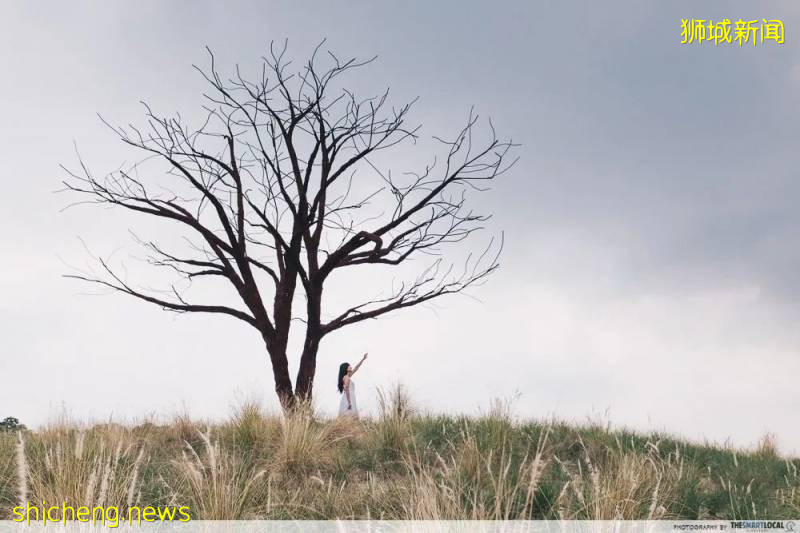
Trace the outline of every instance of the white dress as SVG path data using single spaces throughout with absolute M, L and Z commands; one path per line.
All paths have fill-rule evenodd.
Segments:
M 350 402 L 353 408 L 348 409 L 347 391 L 340 392 L 340 397 L 339 416 L 351 416 L 358 417 L 357 401 L 356 401 L 354 380 L 350 379 L 349 382 L 349 386 Z

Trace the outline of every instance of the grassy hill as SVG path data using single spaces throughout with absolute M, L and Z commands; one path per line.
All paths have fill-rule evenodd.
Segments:
M 23 497 L 32 502 L 93 506 L 189 506 L 193 519 L 228 519 L 251 518 L 286 519 L 372 518 L 377 519 L 649 519 L 712 519 L 787 518 L 800 516 L 800 459 L 780 457 L 767 439 L 754 451 L 688 443 L 665 435 L 612 431 L 597 424 L 573 425 L 557 422 L 517 422 L 501 406 L 478 418 L 414 415 L 400 390 L 382 402 L 382 412 L 376 420 L 321 420 L 305 409 L 287 417 L 265 415 L 255 403 L 241 407 L 227 422 L 207 425 L 179 417 L 167 425 L 144 423 L 131 428 L 111 423 L 87 428 L 64 422 L 32 432 L 0 433 L 0 518 L 11 518 L 11 508 Z

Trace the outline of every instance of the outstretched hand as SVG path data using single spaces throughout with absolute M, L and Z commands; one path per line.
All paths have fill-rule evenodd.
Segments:
M 368 355 L 368 353 L 365 353 L 362 358 L 362 361 L 367 359 Z
M 362 357 L 362 359 L 352 368 L 351 375 L 356 373 L 366 359 L 368 354 L 369 353 L 365 353 Z

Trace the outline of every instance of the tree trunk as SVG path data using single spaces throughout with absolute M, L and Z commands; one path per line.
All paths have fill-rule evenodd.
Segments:
M 307 294 L 307 322 L 306 335 L 297 378 L 295 392 L 296 398 L 302 401 L 307 401 L 311 399 L 316 366 L 316 357 L 322 336 L 321 319 L 321 304 L 322 288 L 320 287 Z
M 319 337 L 315 338 L 308 338 L 304 347 L 301 357 L 300 365 L 296 382 L 296 388 L 295 393 L 298 400 L 306 401 L 311 399 L 316 366 L 316 357 L 319 345 Z
M 274 325 L 275 334 L 271 342 L 266 342 L 273 369 L 276 390 L 280 403 L 285 411 L 294 405 L 294 394 L 288 368 L 287 349 L 292 317 L 292 304 L 297 282 L 297 267 L 293 259 L 288 259 L 284 272 L 276 288 L 273 307 Z M 296 254 L 300 244 L 300 240 L 298 236 L 292 240 L 292 250 L 289 254 Z
M 294 402 L 294 396 L 288 368 L 288 360 L 286 354 L 286 345 L 287 343 L 285 339 L 280 339 L 275 342 L 267 342 L 267 350 L 269 354 L 273 371 L 275 386 L 275 390 L 282 407 L 286 409 L 290 408 Z

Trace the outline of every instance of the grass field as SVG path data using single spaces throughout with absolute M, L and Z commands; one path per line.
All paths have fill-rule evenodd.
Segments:
M 383 398 L 379 417 L 361 421 L 321 419 L 305 408 L 287 417 L 265 414 L 257 404 L 244 404 L 227 422 L 208 425 L 177 416 L 170 424 L 143 423 L 132 427 L 110 424 L 85 427 L 64 421 L 33 432 L 0 433 L 0 518 L 11 518 L 11 508 L 21 500 L 85 506 L 189 506 L 193 519 L 366 519 L 669 519 L 704 519 L 797 518 L 800 514 L 800 459 L 781 457 L 768 437 L 753 451 L 688 443 L 666 435 L 610 431 L 603 425 L 514 420 L 505 404 L 497 403 L 486 415 L 475 418 L 413 414 L 400 388 Z

